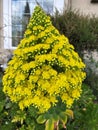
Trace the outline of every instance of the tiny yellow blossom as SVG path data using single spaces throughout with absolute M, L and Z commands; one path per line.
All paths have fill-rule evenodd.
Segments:
M 38 109 L 38 113 L 45 113 L 55 105 L 56 105 L 59 100 L 57 99 L 59 98 L 61 99 L 63 103 L 65 103 L 66 107 L 71 107 L 75 100 L 77 100 L 81 95 L 82 90 L 81 89 L 82 81 L 85 79 L 86 75 L 84 71 L 85 65 L 82 61 L 82 60 L 79 56 L 75 51 L 73 45 L 70 44 L 68 38 L 63 35 L 61 35 L 57 29 L 53 26 L 49 16 L 46 15 L 39 6 L 37 6 L 34 11 L 34 13 L 30 20 L 30 21 L 25 32 L 24 37 L 20 42 L 20 43 L 17 48 L 14 52 L 14 55 L 11 61 L 9 62 L 4 74 L 3 79 L 3 92 L 9 97 L 11 101 L 16 103 L 18 104 L 20 109 L 23 110 L 28 107 L 32 106 Z

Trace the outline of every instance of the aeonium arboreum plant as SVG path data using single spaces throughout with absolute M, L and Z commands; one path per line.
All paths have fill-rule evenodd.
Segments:
M 82 82 L 85 78 L 85 74 L 84 70 L 85 66 L 78 54 L 74 51 L 74 47 L 70 44 L 66 36 L 60 34 L 57 29 L 53 26 L 49 16 L 47 16 L 41 8 L 42 7 L 36 6 L 33 14 L 28 25 L 23 38 L 17 48 L 14 52 L 14 55 L 12 59 L 8 64 L 8 66 L 3 77 L 3 86 L 4 84 L 3 90 L 5 94 L 9 97 L 11 101 L 16 103 L 18 104 L 20 109 L 23 111 L 31 106 L 37 109 L 39 115 L 40 114 L 44 114 L 53 109 L 57 107 L 56 106 L 60 101 L 60 105 L 64 104 L 64 110 L 64 111 L 72 106 L 73 102 L 79 98 L 81 94 L 82 90 L 81 89 Z M 50 130 L 54 129 L 55 124 L 53 126 Z M 63 110 L 61 109 L 60 109 L 62 113 Z

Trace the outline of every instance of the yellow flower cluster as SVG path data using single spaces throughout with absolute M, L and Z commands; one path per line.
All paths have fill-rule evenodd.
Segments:
M 3 84 L 4 86 L 3 91 L 10 97 L 11 101 L 18 103 L 21 110 L 32 105 L 39 110 L 40 113 L 43 113 L 47 111 L 52 107 L 58 102 L 58 97 L 65 103 L 67 107 L 71 107 L 74 101 L 80 97 L 82 91 L 81 88 L 82 82 L 85 78 L 85 74 L 84 70 L 85 66 L 78 54 L 74 51 L 74 46 L 70 45 L 68 40 L 65 36 L 61 35 L 58 31 L 52 24 L 49 17 L 45 14 L 39 6 L 37 6 L 31 18 L 24 36 L 25 36 L 23 40 L 22 40 L 17 48 L 14 52 L 14 55 L 11 61 L 9 62 L 3 78 Z

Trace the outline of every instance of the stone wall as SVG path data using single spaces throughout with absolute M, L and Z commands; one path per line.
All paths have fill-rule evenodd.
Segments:
M 0 49 L 0 66 L 4 68 L 6 67 L 7 63 L 11 57 L 13 52 L 14 51 L 10 50 Z
M 90 70 L 94 73 L 98 75 L 98 51 L 96 50 L 92 50 L 94 51 L 84 51 L 84 61 L 86 65 L 86 69 L 89 70 Z

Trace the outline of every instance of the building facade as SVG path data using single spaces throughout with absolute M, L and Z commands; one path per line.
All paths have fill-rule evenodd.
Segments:
M 96 15 L 94 16 L 98 17 L 98 0 L 71 0 L 71 6 L 72 10 L 77 10 L 84 15 L 90 15 L 88 16 Z

